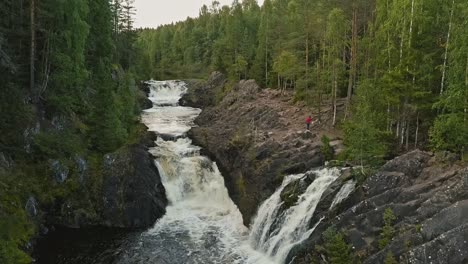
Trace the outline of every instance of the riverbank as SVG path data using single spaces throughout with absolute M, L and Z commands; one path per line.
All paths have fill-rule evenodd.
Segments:
M 288 257 L 288 263 L 321 263 L 335 255 L 342 256 L 349 262 L 380 263 L 393 260 L 398 262 L 423 263 L 434 261 L 441 263 L 465 263 L 468 259 L 466 244 L 468 237 L 468 209 L 466 205 L 468 189 L 468 166 L 449 154 L 414 151 L 387 162 L 383 167 L 362 173 L 361 169 L 351 169 L 324 193 L 309 223 L 311 228 L 316 225 L 316 229 L 308 239 L 294 247 Z M 189 93 L 182 98 L 181 102 L 187 105 L 196 105 L 203 108 L 203 112 L 195 121 L 198 126 L 189 132 L 196 144 L 202 146 L 205 153 L 216 161 L 221 170 L 231 197 L 242 213 L 245 225 L 249 226 L 259 207 L 279 186 L 286 175 L 305 172 L 314 167 L 323 166 L 327 151 L 331 149 L 334 154 L 339 154 L 343 149 L 339 131 L 333 129 L 329 110 L 324 106 L 322 123 L 315 123 L 310 132 L 304 130 L 304 119 L 310 112 L 315 117 L 318 113 L 302 104 L 294 102 L 292 95 L 284 95 L 274 90 L 262 89 L 253 81 L 243 81 L 231 86 L 220 73 L 215 73 L 206 81 L 189 81 Z M 332 206 L 333 199 L 342 188 L 343 184 L 353 179 L 357 187 L 339 204 Z M 292 202 L 306 190 L 302 188 L 293 188 Z M 335 252 L 329 247 L 334 243 L 342 243 L 343 247 Z M 320 140 L 324 134 L 330 139 L 329 148 Z M 327 237 L 322 234 L 334 232 L 334 236 Z
M 75 136 L 67 133 L 72 125 L 72 119 L 63 117 L 55 117 L 51 120 L 39 115 L 36 128 L 24 134 L 29 139 L 26 151 L 30 153 L 27 157 L 10 156 L 7 152 L 0 153 L 0 229 L 9 233 L 1 237 L 0 263 L 29 263 L 31 260 L 27 254 L 44 255 L 48 252 L 39 252 L 48 245 L 40 245 L 36 247 L 38 243 L 48 243 L 46 237 L 49 233 L 56 234 L 56 230 L 101 228 L 114 228 L 119 233 L 121 229 L 138 230 L 152 226 L 157 219 L 164 215 L 167 201 L 159 173 L 154 163 L 154 159 L 147 150 L 154 146 L 155 134 L 147 131 L 147 127 L 135 120 L 128 132 L 127 141 L 113 151 L 104 154 L 82 144 Z M 136 94 L 141 109 L 148 108 L 147 99 L 144 89 Z M 54 149 L 67 149 L 66 155 L 58 155 Z M 44 142 L 54 141 L 54 144 L 45 144 Z

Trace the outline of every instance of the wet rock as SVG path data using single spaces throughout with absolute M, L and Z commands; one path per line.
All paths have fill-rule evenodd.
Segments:
M 58 131 L 63 131 L 67 125 L 67 118 L 63 116 L 54 116 L 51 121 L 51 123 L 54 129 Z
M 88 163 L 84 158 L 79 156 L 75 156 L 75 160 L 76 168 L 78 173 L 79 179 L 80 184 L 84 185 L 86 182 L 88 174 Z
M 36 198 L 32 196 L 30 196 L 27 201 L 25 207 L 25 209 L 29 217 L 34 218 L 38 215 L 38 204 Z
M 297 174 L 307 170 L 305 163 L 301 162 L 290 165 L 287 165 L 285 169 L 282 172 L 283 174 L 288 175 L 293 174 Z
M 420 151 L 414 151 L 387 162 L 379 171 L 372 175 L 348 197 L 330 211 L 325 210 L 327 197 L 326 192 L 317 207 L 311 222 L 315 222 L 323 217 L 322 221 L 311 236 L 304 244 L 293 249 L 289 259 L 295 258 L 293 263 L 310 263 L 312 258 L 316 260 L 322 257 L 307 250 L 323 243 L 321 235 L 329 226 L 342 231 L 347 241 L 354 249 L 362 254 L 364 264 L 383 263 L 387 253 L 391 252 L 400 263 L 449 263 L 462 264 L 468 260 L 468 252 L 465 247 L 468 240 L 468 225 L 466 220 L 468 216 L 468 187 L 465 183 L 468 171 L 466 165 L 431 163 L 432 154 Z M 387 208 L 391 208 L 396 218 L 394 225 L 396 232 L 394 237 L 384 249 L 380 250 L 378 242 L 383 225 L 383 213 Z
M 153 225 L 157 219 L 164 215 L 167 202 L 164 188 L 161 182 L 160 176 L 152 157 L 142 145 L 135 145 L 126 149 L 110 154 L 105 155 L 104 163 L 103 202 L 102 218 L 105 225 L 115 227 L 147 228 Z
M 299 196 L 305 192 L 308 186 L 303 180 L 299 179 L 292 182 L 287 185 L 283 190 L 280 195 L 281 200 L 287 208 L 288 208 L 296 204 L 298 200 Z
M 11 169 L 14 165 L 14 161 L 7 155 L 6 155 L 2 152 L 0 152 L 0 173 L 2 170 L 5 171 Z
M 55 181 L 60 184 L 64 183 L 67 179 L 69 174 L 69 168 L 59 160 L 55 160 L 51 161 L 51 167 Z
M 39 122 L 40 121 L 37 121 L 34 127 L 27 128 L 23 133 L 24 142 L 25 142 L 24 148 L 26 152 L 27 153 L 31 153 L 31 145 L 33 141 L 34 136 L 38 134 L 40 132 L 41 126 Z

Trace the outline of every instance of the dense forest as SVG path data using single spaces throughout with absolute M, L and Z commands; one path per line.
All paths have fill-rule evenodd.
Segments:
M 76 179 L 68 181 L 64 184 L 57 184 L 50 178 L 51 170 L 67 168 L 75 161 L 89 160 L 94 174 L 94 181 L 98 182 L 99 168 L 104 153 L 113 151 L 131 141 L 139 129 L 138 123 L 139 107 L 136 103 L 137 94 L 131 62 L 134 55 L 133 42 L 136 35 L 133 29 L 133 1 L 83 0 L 6 0 L 0 2 L 0 193 L 0 263 L 30 263 L 30 258 L 23 251 L 32 234 L 38 232 L 24 210 L 26 201 L 32 194 L 46 207 L 51 207 L 55 201 L 67 196 L 75 196 L 79 202 L 85 198 L 84 188 L 93 188 L 94 183 L 90 182 L 88 186 L 80 186 Z
M 1 0 L 0 6 L 0 263 L 30 263 L 28 243 L 41 224 L 31 219 L 25 209 L 33 194 L 46 209 L 65 197 L 76 197 L 82 207 L 92 207 L 93 201 L 100 198 L 92 192 L 98 189 L 102 164 L 105 155 L 135 141 L 143 130 L 138 121 L 140 93 L 136 86 L 137 81 L 147 79 L 204 78 L 212 71 L 220 71 L 228 75 L 232 84 L 241 79 L 254 79 L 262 86 L 295 93 L 295 99 L 317 109 L 319 119 L 322 108 L 330 108 L 333 116 L 332 125 L 343 131 L 347 150 L 342 158 L 365 164 L 377 163 L 387 157 L 416 148 L 453 152 L 467 160 L 468 133 L 468 2 L 464 0 L 265 0 L 261 7 L 256 0 L 234 0 L 231 6 L 222 6 L 216 1 L 200 10 L 199 17 L 153 29 L 134 29 L 132 17 L 135 13 L 132 0 Z M 84 159 L 88 161 L 92 176 L 85 187 L 75 178 L 58 185 L 50 175 L 65 168 L 71 174 L 80 172 L 74 167 Z M 338 103 L 344 103 L 344 113 L 337 114 Z
M 394 154 L 416 148 L 452 151 L 464 156 L 468 143 L 468 27 L 466 18 L 468 14 L 468 2 L 460 0 L 447 1 L 437 0 L 424 1 L 418 0 L 334 1 L 316 0 L 266 0 L 261 7 L 255 0 L 234 1 L 231 6 L 221 6 L 215 1 L 209 6 L 203 6 L 197 18 L 153 29 L 140 30 L 136 45 L 142 53 L 135 65 L 146 78 L 166 79 L 170 78 L 203 77 L 210 71 L 217 70 L 227 73 L 232 82 L 247 78 L 255 79 L 261 86 L 295 92 L 295 98 L 319 109 L 325 105 L 333 109 L 333 125 L 343 129 L 348 150 L 346 158 L 366 163 L 377 161 Z M 345 101 L 345 113 L 340 116 L 336 113 L 337 101 Z

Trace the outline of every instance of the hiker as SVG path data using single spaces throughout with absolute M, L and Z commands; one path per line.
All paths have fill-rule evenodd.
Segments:
M 306 120 L 307 131 L 308 130 L 310 130 L 310 125 L 312 121 L 312 117 L 309 115 Z

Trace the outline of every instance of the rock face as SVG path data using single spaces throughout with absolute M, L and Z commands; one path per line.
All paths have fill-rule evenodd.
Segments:
M 63 174 L 64 169 L 57 165 L 60 170 L 53 170 L 55 177 L 55 184 L 67 194 L 55 200 L 50 206 L 38 204 L 35 200 L 28 200 L 26 208 L 30 216 L 36 215 L 40 209 L 44 210 L 47 225 L 56 225 L 77 228 L 95 226 L 100 226 L 124 228 L 146 228 L 152 226 L 156 220 L 164 215 L 167 201 L 159 173 L 154 163 L 154 159 L 148 151 L 148 147 L 154 145 L 153 134 L 147 133 L 141 139 L 139 143 L 124 147 L 115 152 L 104 155 L 102 163 L 98 168 L 90 169 L 88 162 L 83 158 L 76 155 L 70 168 L 74 172 L 65 178 L 56 176 Z M 97 169 L 100 174 L 96 174 Z M 74 188 L 71 193 L 70 188 Z
M 226 80 L 225 76 L 219 72 L 213 72 L 209 77 L 207 82 L 200 80 L 187 80 L 185 81 L 190 88 L 187 93 L 183 95 L 179 102 L 182 105 L 188 105 L 197 108 L 201 108 L 210 107 L 215 105 L 217 96 L 222 93 Z
M 243 215 L 245 225 L 249 224 L 261 202 L 270 196 L 281 183 L 285 175 L 304 172 L 314 167 L 321 166 L 324 160 L 320 150 L 320 141 L 317 132 L 304 131 L 306 126 L 302 121 L 306 118 L 305 110 L 296 106 L 290 101 L 284 101 L 284 97 L 279 97 L 277 92 L 272 90 L 261 90 L 254 80 L 248 80 L 242 81 L 230 88 L 224 87 L 226 83 L 224 75 L 218 73 L 213 73 L 207 82 L 188 82 L 189 92 L 181 99 L 181 103 L 187 105 L 205 109 L 195 121 L 198 126 L 192 129 L 189 133 L 195 144 L 203 147 L 204 153 L 216 161 L 224 177 L 230 196 L 237 205 Z M 215 97 L 221 93 L 225 93 L 223 99 L 216 104 Z M 302 130 L 291 123 L 298 122 Z M 300 116 L 300 120 L 295 115 Z
M 161 182 L 160 177 L 152 156 L 143 148 L 135 144 L 127 150 L 106 155 L 104 160 L 103 204 L 103 210 L 102 212 L 104 224 L 108 226 L 119 227 L 141 228 L 148 227 L 154 224 L 156 220 L 164 214 L 167 203 L 164 187 Z
M 452 164 L 440 163 L 429 153 L 418 151 L 413 151 L 388 162 L 378 172 L 371 176 L 345 200 L 337 206 L 332 211 L 328 211 L 326 205 L 323 210 L 317 209 L 312 222 L 321 217 L 325 217 L 307 242 L 295 248 L 290 255 L 290 259 L 296 256 L 294 263 L 309 263 L 314 260 L 320 262 L 320 257 L 317 252 L 313 251 L 316 245 L 322 244 L 321 235 L 327 228 L 332 227 L 343 232 L 348 241 L 353 247 L 354 252 L 361 257 L 363 263 L 384 263 L 385 258 L 390 251 L 399 263 L 468 263 L 468 167 L 464 164 Z M 395 235 L 388 245 L 382 248 L 379 244 L 380 235 L 384 224 L 383 219 L 383 214 L 387 207 L 391 209 L 396 217 L 394 225 Z M 322 199 L 321 203 L 327 203 L 326 199 Z
M 337 204 L 332 205 L 342 186 L 355 176 L 351 169 L 346 170 L 324 193 L 309 224 L 312 228 L 319 222 L 309 239 L 291 250 L 286 263 L 330 263 L 320 248 L 324 243 L 322 235 L 330 226 L 343 233 L 347 243 L 351 244 L 353 252 L 363 264 L 383 263 L 390 252 L 398 263 L 468 263 L 468 165 L 456 162 L 457 158 L 445 153 L 438 155 L 421 151 L 413 151 L 388 162 L 354 189 L 349 196 Z M 231 197 L 243 214 L 245 225 L 249 224 L 261 202 L 268 198 L 281 183 L 284 175 L 304 172 L 323 163 L 320 136 L 324 134 L 329 136 L 331 149 L 337 154 L 343 151 L 343 143 L 339 136 L 327 130 L 327 126 L 314 124 L 310 132 L 304 130 L 302 121 L 296 121 L 307 115 L 305 108 L 293 103 L 291 99 L 273 90 L 260 90 L 254 81 L 242 81 L 231 88 L 225 87 L 224 76 L 215 72 L 206 83 L 201 81 L 189 83 L 189 93 L 182 98 L 181 103 L 204 109 L 196 121 L 198 127 L 192 129 L 189 134 L 196 144 L 203 147 L 204 153 L 216 161 L 223 175 Z M 281 194 L 285 209 L 294 204 L 299 196 L 308 187 L 297 181 L 286 186 Z M 379 242 L 384 224 L 383 215 L 390 208 L 396 219 L 392 226 L 395 230 L 393 238 L 384 246 Z M 308 181 L 314 182 L 314 175 L 308 175 Z M 325 115 L 322 120 L 325 124 L 329 118 Z M 216 101 L 220 94 L 222 99 Z

